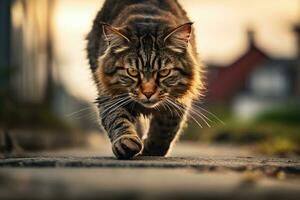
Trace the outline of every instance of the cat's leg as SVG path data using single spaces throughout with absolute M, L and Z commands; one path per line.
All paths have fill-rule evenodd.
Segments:
M 149 129 L 149 123 L 150 123 L 149 119 L 143 116 L 139 116 L 137 120 L 136 119 L 136 123 L 135 125 L 138 136 L 142 139 L 145 137 Z
M 137 133 L 134 125 L 136 120 L 134 116 L 133 116 L 124 108 L 119 108 L 108 114 L 102 113 L 100 108 L 100 113 L 101 121 L 102 125 L 108 134 L 112 144 L 112 148 L 113 152 L 117 158 L 122 159 L 128 159 L 133 157 L 139 153 L 142 150 L 143 146 L 142 142 Z
M 168 152 L 174 141 L 178 135 L 186 121 L 186 112 L 181 112 L 180 114 L 176 114 L 165 111 L 166 112 L 161 112 L 157 113 L 152 117 L 149 130 L 148 135 L 144 142 L 144 148 L 142 154 L 142 155 L 147 156 L 165 156 Z

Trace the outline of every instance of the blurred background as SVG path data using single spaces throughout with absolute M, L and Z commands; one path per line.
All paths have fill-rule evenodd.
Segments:
M 300 9 L 300 0 L 179 0 L 195 24 L 199 52 L 206 66 L 207 95 L 196 103 L 195 108 L 204 115 L 203 119 L 196 116 L 191 117 L 189 125 L 182 137 L 182 141 L 189 141 L 205 143 L 225 144 L 246 146 L 259 153 L 271 155 L 287 156 L 300 154 Z M 97 145 L 101 131 L 98 125 L 96 108 L 93 102 L 96 97 L 96 91 L 86 57 L 85 48 L 86 44 L 85 37 L 89 31 L 96 13 L 100 10 L 103 0 L 0 0 L 0 152 L 10 151 L 14 147 L 25 150 L 40 150 Z M 192 118 L 196 118 L 197 124 Z

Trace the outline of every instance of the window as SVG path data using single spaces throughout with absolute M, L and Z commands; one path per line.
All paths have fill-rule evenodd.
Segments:
M 250 78 L 250 89 L 254 94 L 255 95 L 259 97 L 283 97 L 287 95 L 288 95 L 289 89 L 289 82 L 288 75 L 282 66 L 274 65 L 269 64 L 271 65 L 265 65 L 260 67 L 252 73 L 251 77 Z

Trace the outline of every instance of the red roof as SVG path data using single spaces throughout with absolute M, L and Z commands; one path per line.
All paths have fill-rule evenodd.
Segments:
M 269 57 L 255 46 L 256 45 L 251 44 L 249 50 L 235 62 L 229 66 L 225 67 L 210 69 L 208 67 L 208 72 L 215 70 L 217 74 L 213 77 L 208 76 L 207 98 L 208 100 L 219 101 L 227 101 L 229 100 L 245 87 L 245 84 L 250 73 L 259 66 L 259 64 L 269 59 Z

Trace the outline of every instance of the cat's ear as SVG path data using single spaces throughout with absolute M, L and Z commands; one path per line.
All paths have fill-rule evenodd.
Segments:
M 101 23 L 103 31 L 104 36 L 106 41 L 107 41 L 109 45 L 116 45 L 126 42 L 130 42 L 130 40 L 121 29 L 114 27 L 106 23 Z
M 190 23 L 186 23 L 175 28 L 168 32 L 164 37 L 164 42 L 167 46 L 175 51 L 182 52 L 188 45 L 192 30 L 192 22 L 188 22 Z

